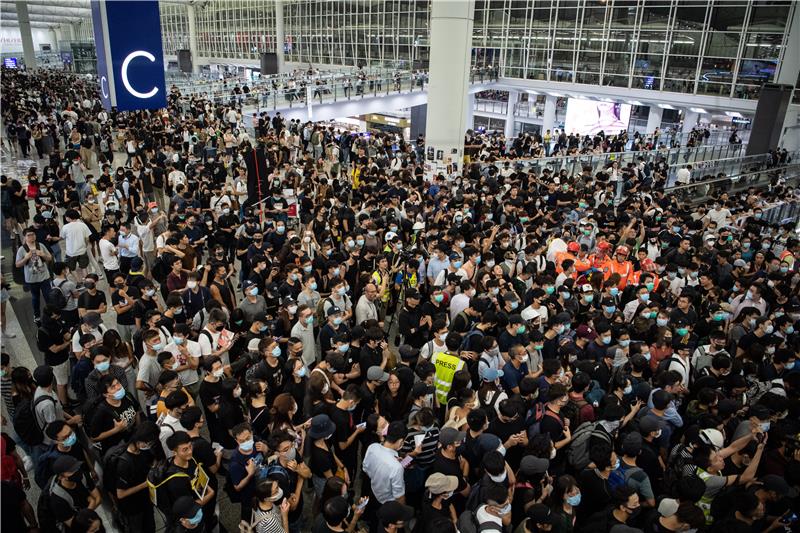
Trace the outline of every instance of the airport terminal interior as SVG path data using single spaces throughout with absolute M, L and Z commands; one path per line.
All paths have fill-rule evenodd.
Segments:
M 800 2 L 793 0 L 1 0 L 0 5 L 0 414 L 0 529 L 5 533 L 673 533 L 800 533 L 800 184 Z

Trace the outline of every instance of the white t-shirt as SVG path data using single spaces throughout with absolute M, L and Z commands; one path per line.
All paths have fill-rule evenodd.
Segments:
M 173 171 L 169 173 L 168 180 L 168 184 L 175 188 L 179 185 L 186 185 L 187 179 L 185 173 L 181 171 L 177 170 L 173 170 Z
M 106 270 L 118 270 L 120 267 L 119 261 L 117 253 L 117 248 L 109 241 L 105 239 L 101 239 L 99 242 L 99 248 L 103 262 L 103 265 Z
M 218 344 L 220 333 L 216 333 L 212 332 L 205 327 L 200 333 L 197 341 L 199 345 L 202 356 L 208 357 L 219 348 Z M 229 358 L 229 353 L 226 351 L 219 356 L 224 366 L 230 365 Z M 209 342 L 209 334 L 212 340 Z
M 145 252 L 150 252 L 155 250 L 155 246 L 153 232 L 149 226 L 149 222 L 144 224 L 140 224 L 137 219 L 134 219 L 134 223 L 137 235 L 141 241 L 142 251 Z
M 82 220 L 76 220 L 64 225 L 61 230 L 60 237 L 65 240 L 66 251 L 66 255 L 70 257 L 77 257 L 86 254 L 87 250 L 87 241 L 91 234 L 87 225 Z
M 165 351 L 172 353 L 175 359 L 179 362 L 179 366 L 184 366 L 188 364 L 188 359 L 181 352 L 174 340 L 165 347 Z M 199 379 L 197 371 L 193 369 L 187 369 L 179 372 L 179 376 L 183 385 L 188 386 L 196 383 Z M 199 343 L 185 338 L 184 343 L 190 357 L 198 359 L 202 356 L 202 351 Z

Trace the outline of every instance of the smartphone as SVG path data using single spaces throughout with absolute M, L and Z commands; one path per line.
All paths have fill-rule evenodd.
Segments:
M 798 515 L 792 511 L 790 510 L 781 517 L 780 522 L 784 524 L 791 524 L 797 521 L 798 519 Z
M 401 467 L 405 468 L 409 466 L 413 460 L 413 456 L 408 455 L 400 461 Z
M 415 435 L 414 438 L 415 447 L 420 447 L 423 441 L 424 441 L 425 435 L 423 434 L 419 434 L 421 435 Z
M 356 427 L 359 429 L 362 429 L 366 427 L 366 422 L 363 422 L 359 424 L 358 423 Z
M 357 508 L 358 510 L 362 510 L 368 505 L 369 501 L 369 497 L 365 497 L 361 503 L 357 504 Z

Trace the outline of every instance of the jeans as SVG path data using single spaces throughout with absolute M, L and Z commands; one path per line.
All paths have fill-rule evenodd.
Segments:
M 81 183 L 77 183 L 76 186 L 76 190 L 79 196 L 80 203 L 84 203 L 88 190 L 89 187 L 87 182 L 83 182 Z
M 51 282 L 47 279 L 46 281 L 30 283 L 26 283 L 31 293 L 33 312 L 34 310 L 34 318 L 38 319 L 40 316 L 40 292 L 41 294 L 41 298 L 46 300 L 51 288 Z
M 49 248 L 52 255 L 53 255 L 54 261 L 55 262 L 61 262 L 62 260 L 62 254 L 61 247 L 57 244 L 52 244 Z

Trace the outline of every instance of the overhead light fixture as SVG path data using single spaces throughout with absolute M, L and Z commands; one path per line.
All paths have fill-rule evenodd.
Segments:
M 726 111 L 725 114 L 726 115 L 729 117 L 736 118 L 744 118 L 742 114 L 738 112 Z
M 664 109 L 667 109 L 672 110 L 676 109 L 675 107 L 669 104 L 657 104 L 657 107 Z
M 525 91 L 529 94 L 538 95 L 540 94 L 538 91 L 532 90 L 527 90 Z
M 697 113 L 704 113 L 702 114 L 708 113 L 705 109 L 697 107 L 692 107 L 691 106 L 690 111 Z
M 564 95 L 559 93 L 553 92 L 548 92 L 547 94 L 554 97 L 563 97 Z
M 628 104 L 637 106 L 641 106 L 645 105 L 641 102 L 637 100 L 631 100 L 627 101 Z

